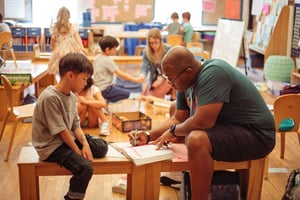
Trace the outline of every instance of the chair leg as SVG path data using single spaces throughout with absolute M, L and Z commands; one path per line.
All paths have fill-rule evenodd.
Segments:
M 265 160 L 264 175 L 264 179 L 267 180 L 268 180 L 268 176 L 269 162 L 269 155 L 267 155 Z
M 0 135 L 0 142 L 1 140 L 6 126 L 6 124 L 8 120 L 9 114 L 11 114 L 7 111 L 4 119 L 3 124 L 1 128 Z
M 16 130 L 18 123 L 22 120 L 20 119 L 15 119 L 15 122 L 13 124 L 13 128 L 11 133 L 11 137 L 9 143 L 8 149 L 4 160 L 7 161 L 9 160 L 9 158 L 11 151 L 13 143 L 14 138 L 15 136 Z
M 12 57 L 14 61 L 15 67 L 18 68 L 16 61 L 16 56 L 15 58 L 14 50 L 11 48 L 10 50 Z
M 280 135 L 281 141 L 281 145 L 280 158 L 284 159 L 282 158 L 284 158 L 285 148 L 285 132 L 281 132 Z
M 6 52 L 3 52 L 2 55 L 2 57 L 4 61 L 4 65 L 2 66 L 6 67 Z

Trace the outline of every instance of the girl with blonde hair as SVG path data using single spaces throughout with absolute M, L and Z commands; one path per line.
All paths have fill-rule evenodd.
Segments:
M 50 45 L 51 53 L 50 62 L 49 60 L 48 69 L 49 73 L 54 75 L 58 75 L 58 65 L 60 58 L 70 52 L 81 52 L 86 54 L 80 37 L 77 29 L 69 22 L 70 16 L 70 11 L 65 7 L 61 7 L 58 12 L 57 16 L 57 20 L 55 24 L 52 26 L 50 31 L 51 35 Z

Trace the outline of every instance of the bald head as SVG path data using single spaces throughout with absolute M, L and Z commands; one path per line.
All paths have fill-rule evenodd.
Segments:
M 162 63 L 162 67 L 163 71 L 168 71 L 169 69 L 167 68 L 173 69 L 171 70 L 179 71 L 187 67 L 191 67 L 192 68 L 199 65 L 198 61 L 197 61 L 192 53 L 185 47 L 177 45 L 177 46 L 172 47 L 165 55 L 163 58 Z

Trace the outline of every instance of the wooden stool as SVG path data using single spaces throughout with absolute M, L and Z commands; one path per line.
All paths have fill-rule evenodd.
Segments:
M 232 162 L 214 161 L 214 170 L 235 170 L 239 171 L 241 178 L 241 189 L 242 197 L 244 197 L 248 200 L 261 200 L 261 195 L 264 173 L 265 158 L 260 158 L 262 159 L 253 160 L 238 162 Z M 173 162 L 170 160 L 154 163 L 150 165 L 146 165 L 146 180 L 152 180 L 150 181 L 146 181 L 145 186 L 145 192 L 144 199 L 147 200 L 159 199 L 160 179 L 160 172 L 183 171 L 188 170 L 188 162 Z

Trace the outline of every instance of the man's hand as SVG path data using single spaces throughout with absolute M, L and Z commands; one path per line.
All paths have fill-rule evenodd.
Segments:
M 134 146 L 135 143 L 135 146 L 138 146 L 147 144 L 147 136 L 146 132 L 142 131 L 132 131 L 128 133 L 129 140 L 132 145 Z
M 169 131 L 168 129 L 167 131 L 163 133 L 160 137 L 155 140 L 156 141 L 154 141 L 150 143 L 155 144 L 157 145 L 157 149 L 159 149 L 165 144 L 167 144 L 176 140 L 176 137 L 173 137 Z

